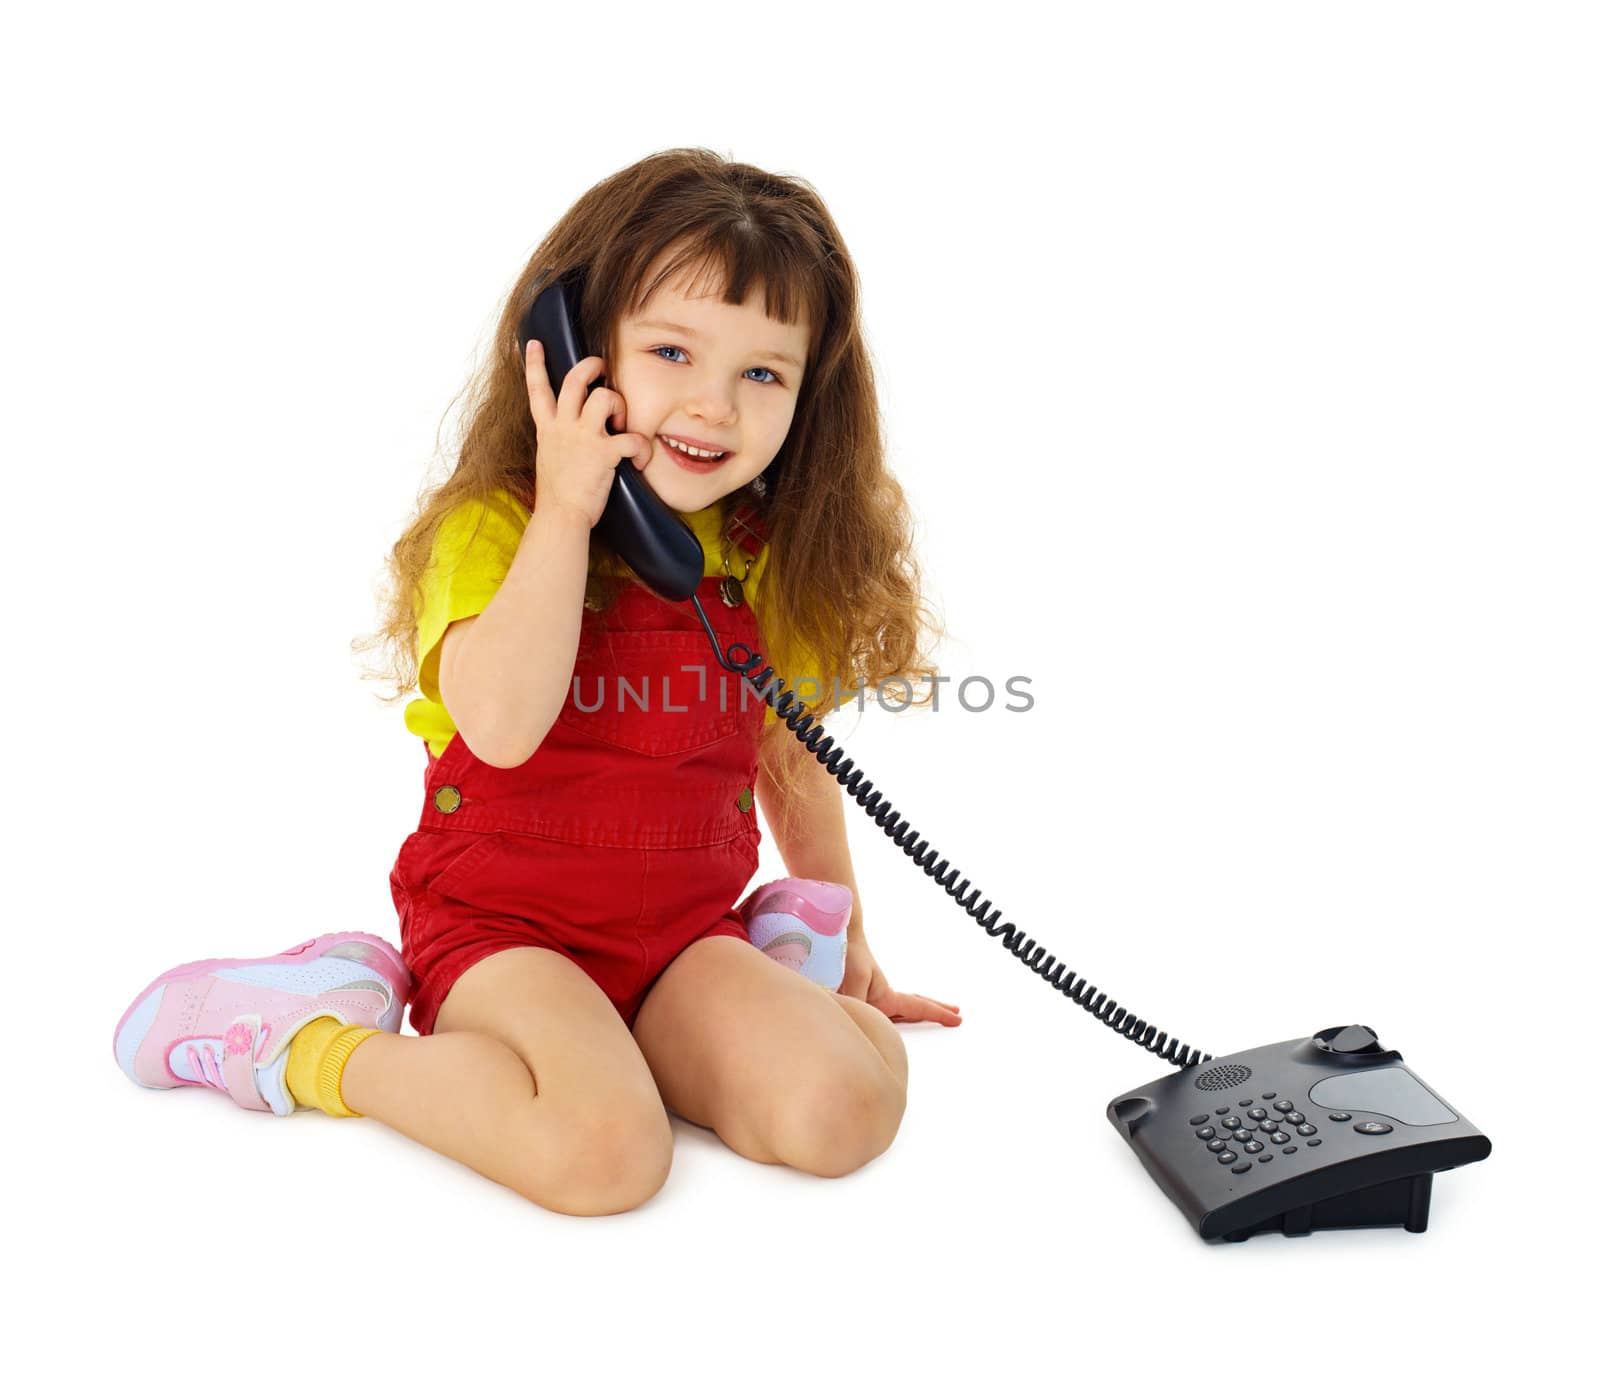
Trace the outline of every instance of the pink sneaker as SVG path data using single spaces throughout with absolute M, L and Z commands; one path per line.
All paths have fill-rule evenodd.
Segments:
M 326 1015 L 351 1024 L 397 1032 L 412 979 L 393 946 L 371 934 L 346 932 L 325 935 L 273 956 L 251 959 L 212 959 L 178 966 L 160 975 L 134 1000 L 119 1022 L 113 1040 L 118 1065 L 139 1086 L 160 1089 L 203 1084 L 224 1091 L 240 1106 L 286 1116 L 297 1108 L 286 1086 L 289 1041 L 311 1020 Z
M 844 977 L 848 921 L 853 907 L 853 894 L 845 885 L 787 876 L 761 886 L 736 908 L 754 945 L 769 956 L 829 990 L 837 991 Z

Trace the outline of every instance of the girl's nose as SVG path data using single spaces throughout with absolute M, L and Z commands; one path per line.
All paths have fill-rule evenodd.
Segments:
M 688 413 L 702 420 L 709 426 L 721 426 L 730 425 L 737 418 L 734 403 L 730 395 L 713 390 L 704 392 L 687 406 Z

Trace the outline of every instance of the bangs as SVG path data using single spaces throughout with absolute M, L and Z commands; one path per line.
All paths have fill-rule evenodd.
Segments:
M 787 325 L 809 323 L 813 352 L 826 316 L 826 286 L 810 261 L 779 237 L 760 234 L 746 219 L 731 225 L 706 226 L 675 239 L 667 249 L 643 258 L 636 271 L 642 276 L 660 252 L 666 252 L 660 268 L 646 281 L 640 281 L 630 313 L 641 313 L 662 285 L 682 276 L 685 295 L 714 290 L 720 284 L 722 302 L 741 306 L 753 287 L 764 292 L 766 316 Z

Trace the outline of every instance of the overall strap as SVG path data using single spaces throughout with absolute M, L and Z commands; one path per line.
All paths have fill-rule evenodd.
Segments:
M 753 560 L 768 542 L 770 534 L 767 526 L 755 505 L 745 503 L 736 508 L 727 524 L 726 534 Z

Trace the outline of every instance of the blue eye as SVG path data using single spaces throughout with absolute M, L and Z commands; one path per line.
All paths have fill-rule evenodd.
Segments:
M 764 366 L 754 366 L 745 373 L 762 373 L 770 376 L 768 378 L 751 380 L 765 384 L 781 384 L 783 379 L 772 370 Z M 667 362 L 681 362 L 676 359 L 668 358 L 666 352 L 684 353 L 682 347 L 667 345 L 652 347 L 650 352 L 662 358 Z

